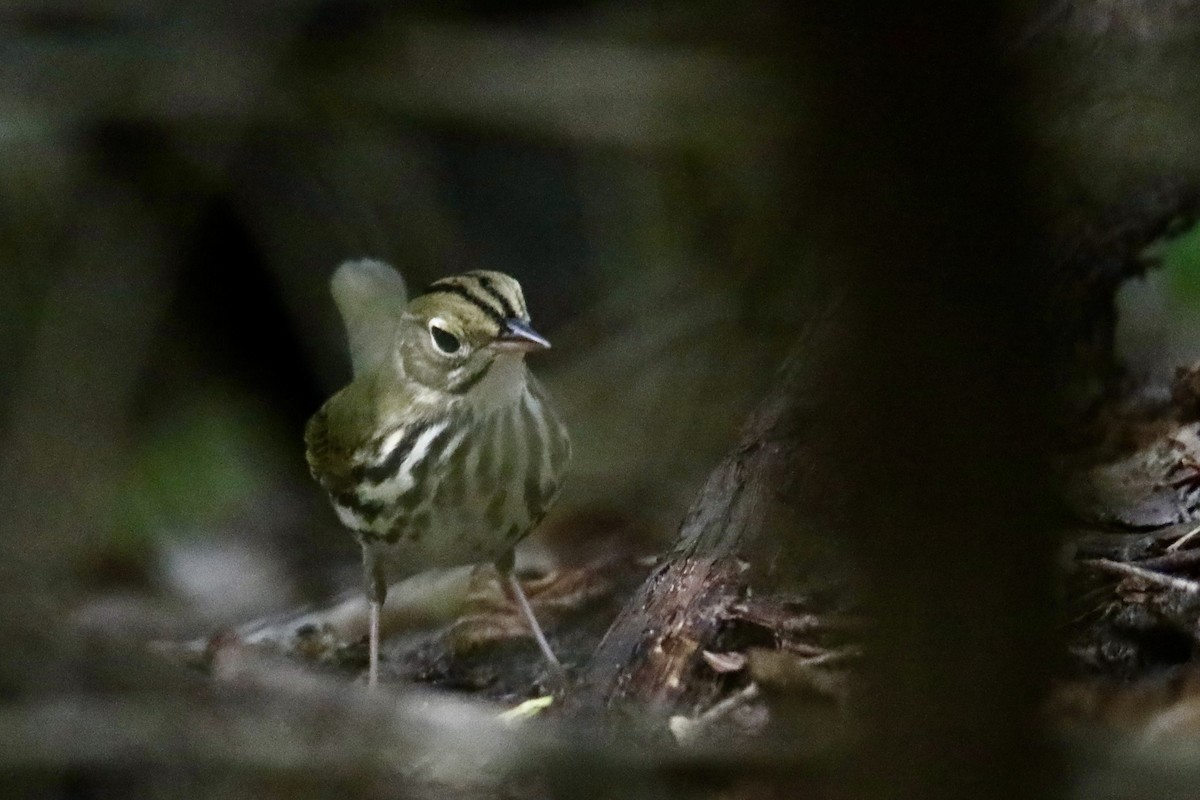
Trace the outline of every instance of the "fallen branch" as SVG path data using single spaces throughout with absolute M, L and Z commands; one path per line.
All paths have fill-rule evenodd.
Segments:
M 1140 566 L 1104 559 L 1095 559 L 1082 561 L 1084 565 L 1114 574 L 1141 579 L 1147 582 L 1173 590 L 1191 594 L 1200 594 L 1200 582 L 1162 574 Z

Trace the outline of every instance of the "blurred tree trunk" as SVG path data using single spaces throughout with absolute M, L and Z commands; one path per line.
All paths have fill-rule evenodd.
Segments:
M 819 96 L 819 130 L 805 186 L 796 188 L 802 225 L 832 267 L 843 298 L 815 322 L 735 449 L 712 476 L 684 522 L 680 546 L 629 603 L 595 655 L 582 703 L 598 707 L 648 701 L 665 714 L 685 709 L 700 650 L 714 642 L 729 603 L 746 591 L 801 589 L 812 573 L 803 567 L 815 533 L 849 549 L 863 573 L 872 617 L 866 761 L 877 767 L 849 775 L 866 797 L 1035 797 L 1055 794 L 1034 718 L 1036 689 L 1046 679 L 1050 599 L 1047 459 L 1054 352 L 1045 333 L 1047 279 L 1021 168 L 1027 160 L 1014 129 L 1013 78 L 1002 61 L 996 5 L 986 4 L 911 15 L 858 2 L 810 8 L 799 22 L 809 59 L 806 79 Z M 733 556 L 747 557 L 752 567 L 743 575 Z

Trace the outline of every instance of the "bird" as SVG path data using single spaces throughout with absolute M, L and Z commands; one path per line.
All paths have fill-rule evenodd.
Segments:
M 479 269 L 439 279 L 409 299 L 401 274 L 383 261 L 365 259 L 345 262 L 333 273 L 330 289 L 345 326 L 353 370 L 352 381 L 326 401 L 305 425 L 306 459 L 312 475 L 327 492 L 337 516 L 361 544 L 365 586 L 369 603 L 368 686 L 378 684 L 380 615 L 390 582 L 432 569 L 492 562 L 525 621 L 557 683 L 566 677 L 514 573 L 514 546 L 535 528 L 557 499 L 571 455 L 571 438 L 543 388 L 526 367 L 525 355 L 550 349 L 550 342 L 533 329 L 520 283 L 505 273 Z

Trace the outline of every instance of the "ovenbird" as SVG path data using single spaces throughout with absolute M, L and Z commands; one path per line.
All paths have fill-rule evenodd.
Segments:
M 525 354 L 550 348 L 549 342 L 532 329 L 520 285 L 507 274 L 480 270 L 438 280 L 409 301 L 401 275 L 381 261 L 352 261 L 341 266 L 331 279 L 332 293 L 346 327 L 354 375 L 352 382 L 329 399 L 307 423 L 305 437 L 309 469 L 328 493 L 338 516 L 361 543 L 369 609 L 369 685 L 378 681 L 379 620 L 389 581 L 434 568 L 493 561 L 557 678 L 563 673 L 512 570 L 514 546 L 534 528 L 555 501 L 570 455 L 570 439 L 538 382 L 526 371 Z

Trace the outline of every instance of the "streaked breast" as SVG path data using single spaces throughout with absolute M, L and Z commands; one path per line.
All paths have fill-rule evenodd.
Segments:
M 420 551 L 419 558 L 432 564 L 468 563 L 498 558 L 534 527 L 555 501 L 571 452 L 565 429 L 534 382 L 514 402 L 500 408 L 480 409 L 462 404 L 445 417 L 414 423 L 385 432 L 364 449 L 357 490 L 333 498 L 341 519 L 366 539 L 390 541 Z

